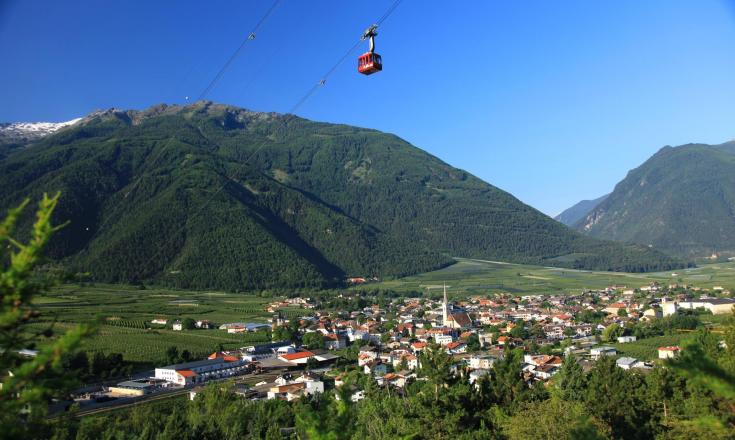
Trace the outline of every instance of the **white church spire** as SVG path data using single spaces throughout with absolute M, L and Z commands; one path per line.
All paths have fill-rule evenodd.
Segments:
M 447 292 L 446 283 L 444 283 L 443 296 L 443 307 L 442 305 L 443 318 L 442 325 L 447 327 L 449 323 L 448 318 L 448 303 Z

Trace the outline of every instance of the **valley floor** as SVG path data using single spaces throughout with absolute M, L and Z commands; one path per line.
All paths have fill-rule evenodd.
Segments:
M 457 263 L 439 270 L 408 277 L 354 287 L 358 289 L 388 289 L 404 292 L 441 291 L 445 282 L 451 295 L 483 294 L 501 292 L 520 294 L 535 294 L 573 292 L 579 292 L 585 289 L 598 289 L 613 285 L 624 285 L 630 288 L 637 288 L 655 281 L 663 285 L 674 284 L 689 284 L 704 288 L 712 288 L 718 286 L 731 287 L 735 286 L 735 262 L 706 264 L 693 268 L 666 272 L 644 273 L 602 272 L 515 264 L 482 260 L 457 258 Z

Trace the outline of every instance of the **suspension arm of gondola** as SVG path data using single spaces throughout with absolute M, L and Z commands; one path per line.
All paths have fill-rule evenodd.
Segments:
M 361 38 L 361 42 L 367 39 L 369 40 L 369 52 L 374 54 L 375 48 L 374 36 L 377 36 L 377 31 L 378 25 L 374 24 L 367 28 Z

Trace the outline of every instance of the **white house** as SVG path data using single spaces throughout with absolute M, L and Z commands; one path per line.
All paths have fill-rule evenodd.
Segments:
M 458 342 L 451 342 L 447 344 L 446 345 L 446 350 L 448 354 L 454 354 L 465 353 L 467 348 L 465 343 L 457 341 Z
M 490 375 L 490 370 L 488 369 L 476 369 L 469 373 L 469 382 L 470 384 L 474 384 L 482 377 Z
M 474 355 L 469 358 L 468 362 L 468 366 L 472 369 L 483 369 L 488 370 L 492 368 L 494 364 L 495 358 L 491 356 L 487 355 Z
M 388 371 L 387 365 L 381 362 L 373 361 L 364 365 L 363 368 L 364 374 L 371 374 L 374 376 L 384 376 Z
M 677 346 L 667 346 L 663 347 L 658 347 L 658 355 L 659 359 L 666 359 L 673 358 L 677 356 L 681 350 L 681 348 Z
M 295 383 L 304 383 L 305 385 L 304 394 L 310 395 L 316 393 L 324 393 L 324 382 L 317 377 L 309 373 L 305 373 L 299 377 L 294 380 Z
M 616 365 L 621 368 L 627 370 L 634 368 L 639 364 L 643 364 L 641 362 L 634 358 L 630 357 L 622 357 L 616 360 Z
M 669 301 L 665 297 L 661 303 L 661 308 L 663 317 L 674 315 L 677 313 L 678 308 L 678 304 L 674 301 Z
M 634 342 L 638 339 L 637 338 L 636 336 L 621 336 L 617 338 L 618 343 L 627 343 Z
M 440 345 L 446 345 L 451 343 L 454 341 L 454 337 L 450 334 L 435 334 L 434 337 L 436 343 Z

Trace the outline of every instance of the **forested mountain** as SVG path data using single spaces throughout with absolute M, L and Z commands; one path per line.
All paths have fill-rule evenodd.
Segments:
M 154 280 L 170 285 L 199 288 L 247 289 L 274 286 L 322 286 L 332 284 L 349 275 L 399 276 L 450 265 L 452 256 L 493 259 L 581 268 L 640 271 L 678 266 L 680 262 L 640 246 L 623 245 L 592 239 L 569 229 L 500 190 L 463 171 L 454 168 L 393 135 L 349 126 L 313 122 L 290 115 L 256 112 L 202 101 L 188 106 L 156 106 L 143 111 L 111 110 L 97 113 L 26 148 L 15 149 L 0 161 L 0 206 L 7 208 L 30 196 L 37 198 L 43 191 L 61 191 L 63 195 L 56 212 L 57 222 L 71 222 L 54 240 L 49 252 L 71 270 L 91 273 L 95 280 L 116 281 Z
M 629 172 L 625 179 L 618 184 L 608 198 L 575 225 L 580 230 L 599 238 L 653 245 L 657 249 L 687 257 L 710 255 L 714 252 L 726 254 L 735 253 L 735 141 L 719 145 L 689 144 L 677 147 L 664 147 L 639 167 Z
M 603 201 L 607 198 L 609 194 L 607 194 L 593 200 L 582 200 L 571 207 L 565 210 L 554 218 L 556 220 L 568 226 L 572 226 L 585 216 Z

